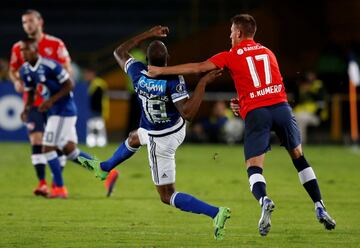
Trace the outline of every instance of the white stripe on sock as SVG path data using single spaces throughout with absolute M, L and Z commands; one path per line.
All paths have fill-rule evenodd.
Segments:
M 130 151 L 135 153 L 136 152 L 140 149 L 140 147 L 138 148 L 131 147 L 128 142 L 128 139 L 127 138 L 125 142 L 125 146 L 126 146 L 129 151 L 130 149 Z
M 71 160 L 75 160 L 79 155 L 80 154 L 80 150 L 77 148 L 69 154 L 67 155 L 67 159 Z
M 175 198 L 178 193 L 179 192 L 174 192 L 171 197 L 170 200 L 170 204 L 175 207 L 176 207 L 174 202 Z
M 43 155 L 45 154 L 35 154 L 31 155 L 32 164 L 34 165 L 41 164 L 47 164 L 47 160 L 45 156 Z
M 316 179 L 315 173 L 314 172 L 312 168 L 310 167 L 308 167 L 298 173 L 301 184 L 303 184 L 311 180 Z
M 54 159 L 58 157 L 57 153 L 56 151 L 52 151 L 50 152 L 44 153 L 44 157 L 45 156 L 47 161 L 53 160 Z
M 252 192 L 253 185 L 258 182 L 262 182 L 266 184 L 265 178 L 264 178 L 262 174 L 256 173 L 257 174 L 253 174 L 249 177 L 250 189 Z

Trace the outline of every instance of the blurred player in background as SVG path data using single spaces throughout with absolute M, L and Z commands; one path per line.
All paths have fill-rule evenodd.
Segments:
M 49 192 L 45 177 L 45 166 L 47 162 L 46 158 L 42 153 L 42 144 L 44 129 L 46 121 L 46 113 L 38 111 L 38 108 L 44 100 L 42 96 L 43 92 L 42 85 L 38 85 L 34 93 L 34 101 L 29 111 L 28 117 L 26 121 L 30 142 L 32 146 L 32 154 L 31 159 L 36 171 L 37 176 L 39 180 L 39 184 L 34 190 L 35 195 L 47 196 Z M 54 60 L 61 64 L 70 76 L 72 75 L 71 59 L 67 50 L 62 40 L 53 36 L 47 34 L 43 32 L 44 21 L 40 13 L 35 10 L 26 10 L 22 16 L 22 20 L 23 28 L 28 37 L 36 40 L 38 45 L 38 51 L 39 55 L 45 58 L 49 58 Z M 20 77 L 19 70 L 25 61 L 20 50 L 21 42 L 19 41 L 13 45 L 12 49 L 9 74 L 10 78 L 14 84 L 16 91 L 20 93 L 24 93 L 24 100 L 26 103 L 27 94 L 24 90 L 24 83 Z M 117 176 L 115 177 L 111 177 L 104 183 L 107 189 L 107 193 L 109 196 L 109 191 L 116 182 Z M 64 155 L 58 150 L 59 159 L 62 167 L 66 165 L 66 156 Z
M 86 142 L 88 147 L 93 147 L 97 146 L 100 147 L 104 147 L 107 143 L 107 137 L 106 130 L 105 121 L 109 116 L 109 98 L 107 94 L 107 85 L 106 81 L 97 75 L 95 67 L 91 66 L 87 66 L 83 71 L 83 79 L 89 83 L 88 93 L 90 102 L 91 117 L 87 120 L 87 133 Z
M 287 102 L 284 86 L 275 55 L 269 49 L 254 41 L 255 32 L 257 28 L 255 20 L 251 15 L 243 14 L 233 16 L 230 36 L 232 47 L 230 51 L 222 52 L 203 62 L 186 64 L 168 67 L 159 67 L 149 66 L 149 75 L 154 76 L 176 74 L 184 74 L 205 72 L 220 68 L 227 68 L 235 83 L 238 95 L 237 102 L 233 102 L 232 106 L 235 112 L 240 114 L 245 121 L 245 129 L 244 146 L 246 163 L 251 191 L 260 204 L 261 208 L 261 215 L 258 226 L 260 235 L 265 236 L 270 231 L 271 223 L 270 217 L 275 206 L 273 201 L 267 196 L 265 178 L 262 176 L 265 154 L 270 148 L 270 133 L 273 129 L 289 153 L 296 168 L 301 182 L 315 204 L 316 216 L 319 221 L 324 224 L 325 228 L 330 230 L 335 228 L 336 223 L 326 212 L 314 171 L 304 156 L 301 145 L 300 133 L 290 106 Z
M 28 95 L 24 110 L 21 116 L 24 121 L 28 119 L 31 108 L 33 105 L 35 92 L 40 84 L 43 87 L 44 99 L 38 107 L 39 113 L 47 112 L 48 116 L 42 143 L 42 152 L 46 159 L 50 167 L 53 174 L 55 185 L 49 197 L 52 198 L 67 198 L 67 191 L 64 186 L 60 164 L 56 150 L 59 149 L 66 155 L 68 159 L 80 164 L 78 160 L 79 155 L 89 158 L 91 157 L 77 148 L 77 134 L 75 125 L 77 118 L 77 111 L 72 92 L 74 86 L 69 74 L 60 64 L 53 60 L 41 57 L 38 52 L 38 45 L 36 39 L 28 38 L 21 41 L 20 48 L 23 57 L 26 62 L 22 66 L 19 73 L 21 79 L 25 84 L 24 90 L 28 92 Z
M 199 108 L 204 94 L 206 85 L 211 82 L 221 74 L 220 70 L 211 72 L 201 79 L 194 92 L 193 96 L 189 98 L 183 76 L 166 76 L 155 78 L 147 77 L 147 66 L 143 63 L 130 56 L 129 51 L 145 40 L 156 37 L 165 37 L 168 32 L 168 27 L 157 26 L 121 44 L 115 51 L 114 55 L 120 66 L 131 78 L 141 106 L 142 114 L 139 128 L 131 132 L 125 142 L 121 145 L 110 159 L 103 162 L 81 158 L 85 166 L 94 171 L 96 175 L 102 179 L 106 178 L 109 171 L 122 162 L 129 158 L 138 150 L 141 145 L 147 145 L 152 178 L 162 201 L 183 211 L 207 215 L 213 219 L 215 230 L 215 239 L 222 239 L 224 235 L 224 226 L 226 221 L 230 216 L 230 208 L 212 206 L 188 194 L 175 191 L 175 152 L 185 138 L 185 120 L 192 120 Z M 149 65 L 166 66 L 168 55 L 166 46 L 161 41 L 152 41 L 147 50 L 147 60 Z
M 71 59 L 67 50 L 62 40 L 53 36 L 47 34 L 43 32 L 44 21 L 41 15 L 38 11 L 29 9 L 22 16 L 22 25 L 24 30 L 28 37 L 35 39 L 38 43 L 38 50 L 40 55 L 44 57 L 53 59 L 62 65 L 70 75 L 72 74 Z M 48 194 L 48 187 L 45 178 L 45 169 L 46 159 L 42 154 L 42 140 L 46 118 L 46 114 L 38 111 L 38 106 L 44 101 L 41 95 L 42 88 L 40 86 L 35 92 L 35 97 L 33 105 L 30 110 L 26 126 L 28 130 L 29 139 L 32 146 L 32 152 L 31 159 L 35 169 L 39 182 L 38 186 L 34 190 L 34 194 L 45 196 Z M 9 76 L 15 87 L 15 90 L 20 93 L 24 93 L 24 100 L 26 102 L 27 94 L 24 90 L 24 85 L 19 75 L 19 69 L 25 61 L 20 51 L 20 41 L 13 45 L 11 53 Z M 66 162 L 66 156 L 60 156 L 61 166 L 65 166 Z

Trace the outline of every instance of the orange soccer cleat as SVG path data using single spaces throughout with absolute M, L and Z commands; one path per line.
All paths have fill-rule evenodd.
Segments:
M 34 194 L 38 196 L 40 196 L 47 197 L 47 196 L 49 193 L 48 187 L 45 181 L 41 181 L 38 185 L 33 191 Z
M 107 191 L 107 197 L 110 197 L 113 191 L 115 185 L 118 178 L 119 172 L 116 170 L 114 169 L 110 171 L 106 179 L 105 183 L 105 187 Z
M 68 197 L 68 193 L 66 187 L 64 186 L 60 187 L 56 187 L 52 189 L 50 195 L 49 194 L 48 198 L 57 198 L 66 199 Z

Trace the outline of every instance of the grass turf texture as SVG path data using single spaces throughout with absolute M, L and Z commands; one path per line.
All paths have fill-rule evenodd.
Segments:
M 182 212 L 174 208 L 161 203 L 152 182 L 148 165 L 146 149 L 142 148 L 139 153 L 118 168 L 122 170 L 112 198 L 106 198 L 103 183 L 94 178 L 93 174 L 68 161 L 64 174 L 65 182 L 69 191 L 69 200 L 54 199 L 50 200 L 32 195 L 32 190 L 37 183 L 29 158 L 30 148 L 28 144 L 1 143 L 0 148 L 0 247 L 191 247 L 355 247 L 359 247 L 360 237 L 359 223 L 360 219 L 360 185 L 359 181 L 360 169 L 360 155 L 345 147 L 320 146 L 306 147 L 305 152 L 317 175 L 325 202 L 330 214 L 337 220 L 337 228 L 332 231 L 327 231 L 315 219 L 313 204 L 300 184 L 295 170 L 286 152 L 281 148 L 274 146 L 266 159 L 264 174 L 267 181 L 268 194 L 275 201 L 276 209 L 272 217 L 272 230 L 266 238 L 262 237 L 258 234 L 257 225 L 260 214 L 260 207 L 249 191 L 248 179 L 244 168 L 242 146 L 203 145 L 184 145 L 177 151 L 177 190 L 189 193 L 214 205 L 231 207 L 233 217 L 227 222 L 226 235 L 224 241 L 214 241 L 212 220 L 205 216 Z M 83 149 L 105 160 L 117 147 L 112 145 L 101 149 Z M 50 172 L 47 166 L 47 178 Z

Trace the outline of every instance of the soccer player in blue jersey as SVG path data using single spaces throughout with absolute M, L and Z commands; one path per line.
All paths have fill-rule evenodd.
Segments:
M 57 148 L 61 149 L 67 158 L 79 164 L 78 159 L 79 155 L 89 158 L 91 157 L 77 148 L 77 135 L 75 126 L 77 117 L 77 110 L 72 95 L 73 83 L 70 78 L 68 73 L 58 62 L 40 56 L 38 52 L 38 45 L 36 39 L 28 38 L 21 41 L 20 49 L 25 61 L 20 70 L 20 76 L 25 85 L 25 89 L 29 94 L 24 110 L 21 115 L 22 119 L 26 121 L 34 99 L 34 94 L 39 87 L 43 87 L 42 92 L 46 92 L 44 96 L 46 100 L 38 107 L 40 112 L 47 112 L 48 117 L 43 138 L 43 151 L 51 170 L 54 178 L 55 186 L 52 190 L 48 198 L 67 198 L 68 194 L 64 184 L 58 156 L 56 150 Z
M 206 215 L 214 219 L 215 235 L 216 240 L 223 239 L 225 222 L 230 216 L 230 209 L 223 207 L 216 207 L 208 204 L 188 194 L 175 191 L 175 152 L 185 138 L 185 119 L 191 121 L 197 112 L 202 100 L 206 86 L 221 74 L 221 70 L 212 71 L 200 80 L 191 98 L 189 97 L 184 80 L 182 76 L 168 76 L 153 78 L 147 76 L 147 66 L 131 57 L 129 51 L 145 40 L 156 37 L 165 37 L 168 31 L 167 27 L 158 26 L 138 35 L 122 44 L 115 50 L 114 55 L 120 66 L 131 78 L 142 109 L 140 128 L 130 133 L 128 138 L 121 145 L 109 160 L 102 162 L 95 160 L 84 159 L 80 157 L 80 161 L 88 168 L 95 171 L 95 176 L 105 179 L 111 169 L 130 157 L 138 150 L 141 145 L 147 145 L 152 178 L 163 203 L 168 204 L 183 211 Z M 166 66 L 168 55 L 167 48 L 162 42 L 155 40 L 150 43 L 147 50 L 147 60 L 149 65 Z

